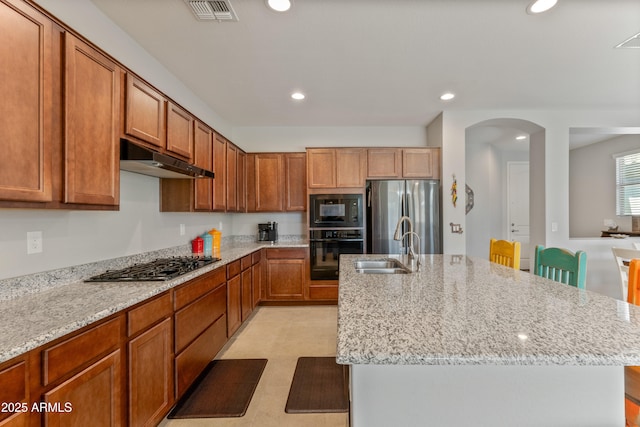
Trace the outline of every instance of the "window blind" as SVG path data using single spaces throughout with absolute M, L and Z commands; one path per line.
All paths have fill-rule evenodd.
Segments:
M 616 215 L 620 216 L 631 215 L 640 215 L 640 152 L 622 154 L 615 157 L 616 167 Z

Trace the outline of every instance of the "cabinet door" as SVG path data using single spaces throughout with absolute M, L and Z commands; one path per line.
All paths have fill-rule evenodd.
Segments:
M 362 188 L 365 186 L 366 174 L 366 149 L 359 149 L 348 148 L 344 149 L 336 149 L 336 183 L 337 187 L 353 187 Z
M 278 300 L 283 299 L 304 299 L 305 269 L 305 259 L 270 259 L 267 261 L 266 288 L 266 298 Z
M 45 425 L 49 427 L 110 427 L 123 425 L 122 418 L 122 397 L 125 393 L 121 386 L 121 350 L 116 350 L 52 390 L 44 394 L 44 401 L 53 405 L 61 405 L 61 411 L 44 412 L 43 416 Z M 68 403 L 70 408 L 65 407 Z
M 246 160 L 247 156 L 246 153 L 239 149 L 238 148 L 237 161 L 237 186 L 236 184 L 237 192 L 237 212 L 246 212 L 247 208 L 246 197 Z
M 283 202 L 282 191 L 283 185 L 282 181 L 283 177 L 283 158 L 282 154 L 276 153 L 261 153 L 255 155 L 255 210 L 259 212 L 272 212 L 283 211 Z
M 9 425 L 19 425 L 18 421 L 25 421 L 25 426 L 28 417 L 27 413 L 20 414 L 19 412 L 14 415 L 12 421 L 5 421 L 12 416 L 14 409 L 13 405 L 25 404 L 30 406 L 27 376 L 27 364 L 23 359 L 14 363 L 4 369 L 0 370 L 0 383 L 3 387 L 0 387 L 0 404 L 5 405 L 10 403 L 11 407 L 2 407 L 0 413 L 0 425 L 4 425 L 4 421 Z
M 193 155 L 193 128 L 194 118 L 187 111 L 168 101 L 167 110 L 167 142 L 166 146 L 167 150 L 184 158 L 191 162 Z
M 376 179 L 379 178 L 397 178 L 401 177 L 401 166 L 402 164 L 401 149 L 385 148 L 378 149 L 367 149 L 367 177 Z
M 237 211 L 237 156 L 238 150 L 236 146 L 229 142 L 226 143 L 226 172 L 226 207 L 228 212 L 233 212 Z
M 241 312 L 242 314 L 241 302 L 242 304 L 241 295 L 242 291 L 241 276 L 237 275 L 227 280 L 227 336 L 230 338 L 240 326 L 242 322 Z
M 262 289 L 263 271 L 263 261 L 261 260 L 251 266 L 252 272 L 252 307 L 255 308 L 261 300 Z
M 212 129 L 197 120 L 194 125 L 194 163 L 198 166 L 207 170 L 214 171 L 213 162 L 213 133 Z M 203 179 L 194 179 L 194 210 L 211 211 L 213 208 L 213 179 L 205 178 Z
M 284 211 L 306 211 L 307 199 L 306 164 L 306 153 L 286 153 L 284 156 L 285 170 L 285 180 L 284 178 L 285 189 L 284 193 L 285 199 Z
M 227 171 L 226 148 L 226 140 L 221 136 L 215 133 L 214 144 L 214 172 L 215 176 L 213 186 L 214 184 L 214 211 L 226 211 L 226 179 Z
M 119 205 L 119 131 L 120 109 L 120 84 L 121 72 L 117 64 L 69 33 L 65 33 L 65 40 L 65 162 L 65 203 L 76 203 L 110 205 Z
M 411 149 L 405 148 L 403 151 L 403 178 L 430 178 L 435 179 L 439 178 L 439 149 L 435 148 L 421 148 Z
M 51 161 L 52 141 L 51 121 L 53 84 L 52 79 L 52 22 L 23 1 L 0 2 L 0 64 L 0 97 L 2 104 L 0 119 L 0 139 L 2 143 L 2 156 L 0 156 L 0 199 L 22 201 L 52 201 L 52 178 Z
M 241 298 L 242 301 L 241 306 L 241 318 L 243 323 L 248 317 L 251 313 L 253 308 L 252 285 L 252 270 L 250 265 L 247 269 L 242 271 L 241 276 L 242 287 Z
M 172 346 L 172 335 L 171 318 L 168 318 L 129 342 L 128 346 L 129 372 L 129 426 L 137 426 L 156 425 L 170 408 L 174 400 Z
M 335 149 L 307 149 L 307 180 L 309 188 L 336 188 L 336 153 Z
M 127 134 L 161 148 L 166 148 L 166 102 L 163 95 L 133 75 L 128 73 L 126 78 L 127 82 L 126 105 L 125 130 Z

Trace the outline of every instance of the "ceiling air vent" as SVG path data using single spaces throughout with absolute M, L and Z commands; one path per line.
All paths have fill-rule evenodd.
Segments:
M 239 20 L 229 0 L 184 0 L 190 7 L 196 18 L 203 21 L 214 20 L 221 22 L 226 21 L 230 21 L 234 22 Z

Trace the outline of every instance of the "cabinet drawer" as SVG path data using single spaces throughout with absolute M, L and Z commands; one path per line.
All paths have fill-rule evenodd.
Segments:
M 42 354 L 43 360 L 43 385 L 47 385 L 63 377 L 98 357 L 117 347 L 119 343 L 120 336 L 122 329 L 122 317 L 118 317 L 62 342 L 50 348 L 44 350 Z
M 27 381 L 26 372 L 27 370 L 25 361 L 20 361 L 5 369 L 0 372 L 0 404 L 16 404 L 27 401 Z M 0 412 L 0 420 L 3 420 L 12 414 L 4 411 L 12 411 L 12 408 L 2 408 L 2 412 Z
M 223 285 L 179 311 L 175 315 L 175 340 L 176 354 L 184 348 L 206 329 L 210 325 L 220 317 L 226 313 L 226 285 Z
M 238 275 L 240 273 L 241 269 L 241 262 L 240 260 L 236 260 L 227 265 L 227 280 Z
M 252 265 L 254 265 L 260 262 L 262 258 L 262 251 L 260 250 L 258 251 L 256 251 L 251 254 L 252 261 Z
M 241 258 L 241 270 L 243 271 L 249 268 L 252 264 L 251 255 L 247 255 L 247 256 Z
M 221 267 L 213 271 L 186 283 L 186 284 L 179 286 L 175 291 L 175 309 L 178 310 L 193 301 L 215 288 L 226 281 L 226 271 L 225 267 Z
M 226 343 L 226 316 L 222 316 L 179 355 L 177 355 L 175 360 L 176 378 L 176 399 L 179 399 L 191 384 Z
M 266 254 L 267 259 L 302 259 L 306 258 L 308 248 L 280 248 L 278 249 L 268 249 Z
M 314 300 L 338 300 L 338 286 L 309 286 L 309 299 Z
M 127 316 L 128 328 L 128 336 L 132 336 L 141 331 L 147 328 L 163 318 L 170 316 L 172 312 L 171 296 L 168 292 L 163 295 L 149 302 L 144 303 L 143 305 L 128 312 Z

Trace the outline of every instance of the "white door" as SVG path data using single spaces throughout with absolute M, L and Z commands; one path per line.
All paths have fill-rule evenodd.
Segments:
M 529 162 L 507 162 L 508 173 L 507 180 L 507 205 L 508 213 L 507 217 L 508 223 L 508 239 L 521 242 L 521 269 L 530 269 L 529 252 Z

